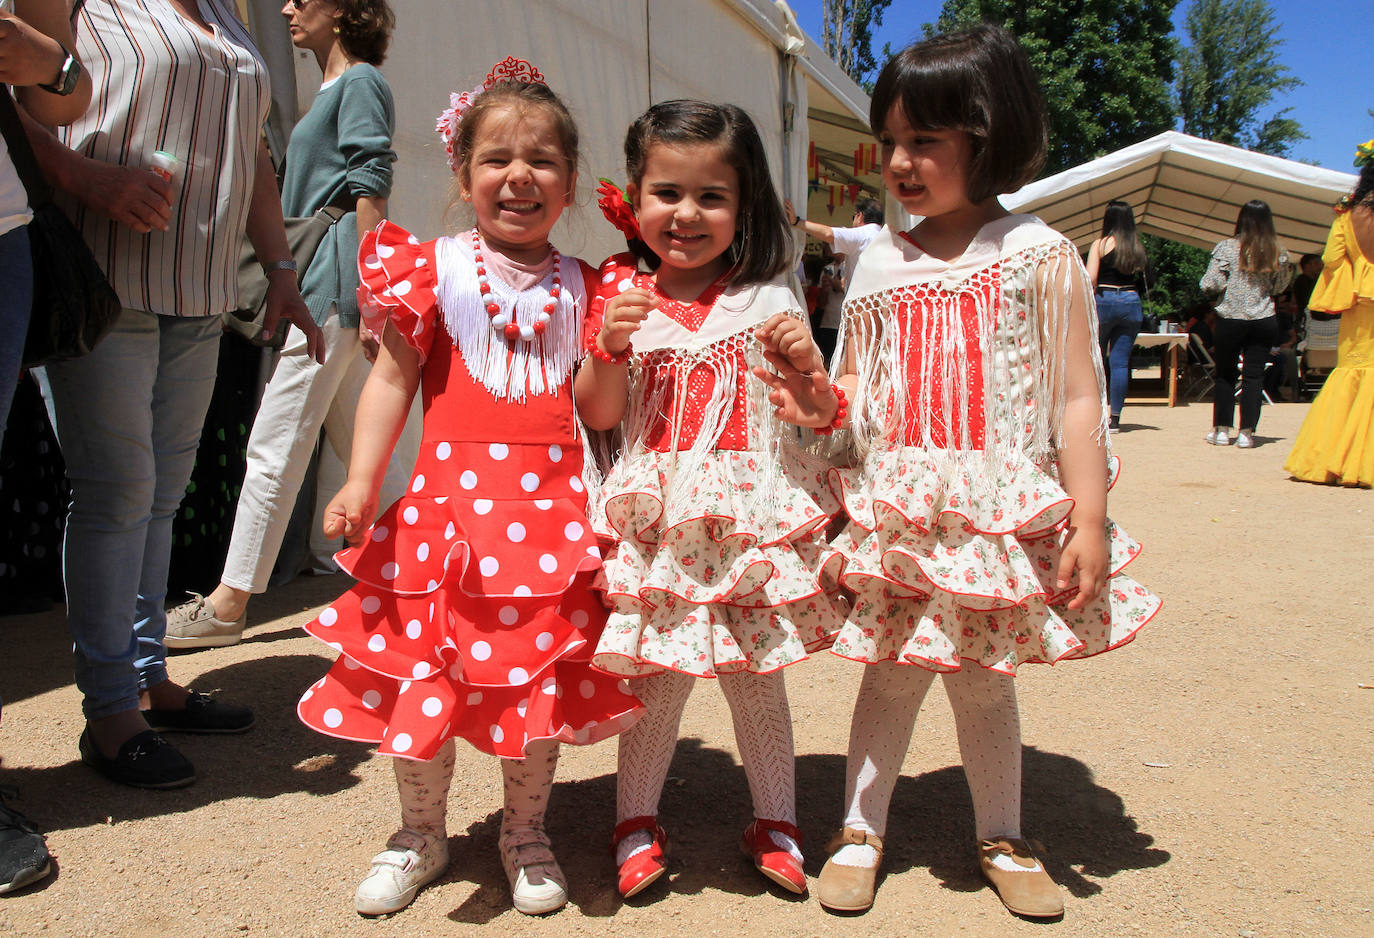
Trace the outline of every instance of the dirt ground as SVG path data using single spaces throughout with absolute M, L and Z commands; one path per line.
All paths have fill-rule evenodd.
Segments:
M 0 683 L 5 699 L 0 780 L 22 789 L 20 807 L 47 832 L 56 872 L 37 886 L 0 899 L 0 935 L 350 936 L 448 934 L 693 936 L 966 935 L 1354 936 L 1374 934 L 1374 900 L 1367 885 L 1374 737 L 1369 728 L 1374 668 L 1369 655 L 1374 493 L 1290 482 L 1280 468 L 1307 406 L 1284 403 L 1265 410 L 1258 449 L 1207 447 L 1208 406 L 1129 405 L 1116 447 L 1126 468 L 1111 498 L 1111 514 L 1146 546 L 1132 572 L 1166 599 L 1164 610 L 1133 645 L 1090 661 L 1024 669 L 1018 681 L 1025 743 L 1025 829 L 1047 848 L 1050 871 L 1066 892 L 1067 913 L 1059 923 L 1035 924 L 1009 916 L 976 874 L 971 813 L 946 700 L 934 692 L 919 723 L 894 803 L 877 905 L 864 917 L 840 917 L 766 887 L 735 846 L 751 811 L 725 705 L 715 686 L 703 685 L 690 702 L 660 816 L 673 837 L 672 882 L 626 904 L 617 899 L 606 843 L 613 820 L 615 743 L 565 749 L 549 826 L 572 889 L 569 907 L 542 920 L 513 912 L 496 854 L 500 778 L 491 760 L 461 746 L 449 813 L 451 868 L 406 911 L 382 920 L 363 920 L 352 910 L 352 890 L 397 822 L 391 760 L 305 730 L 294 717 L 295 698 L 327 667 L 328 654 L 298 627 L 346 585 L 342 577 L 304 578 L 258 599 L 242 645 L 174 657 L 172 676 L 256 707 L 258 727 L 241 737 L 178 737 L 202 778 L 187 790 L 157 793 L 110 786 L 79 763 L 75 746 L 82 724 L 61 612 L 0 620 Z M 799 811 L 813 877 L 840 815 L 848 718 L 861 668 L 824 654 L 788 671 L 797 735 Z

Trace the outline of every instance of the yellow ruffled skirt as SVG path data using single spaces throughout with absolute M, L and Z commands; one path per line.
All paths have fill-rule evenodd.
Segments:
M 1341 316 L 1337 367 L 1331 372 L 1310 408 L 1284 468 L 1298 479 L 1311 482 L 1369 487 L 1374 486 L 1374 302 L 1362 301 Z

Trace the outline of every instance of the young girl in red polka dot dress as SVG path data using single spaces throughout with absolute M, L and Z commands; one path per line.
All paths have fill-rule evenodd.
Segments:
M 359 583 L 305 628 L 341 653 L 332 669 L 299 702 L 300 719 L 323 734 L 378 743 L 379 751 L 394 756 L 403 820 L 355 894 L 355 907 L 365 915 L 400 910 L 447 866 L 446 804 L 458 737 L 501 760 L 506 792 L 499 847 L 517 910 L 532 914 L 552 911 L 567 902 L 566 884 L 543 827 L 560 742 L 588 744 L 621 732 L 642 710 L 621 681 L 590 668 L 589 661 L 605 621 L 604 606 L 590 587 L 602 561 L 584 509 L 583 446 L 572 402 L 572 372 L 583 351 L 583 323 L 592 269 L 552 248 L 547 237 L 576 188 L 577 131 L 566 109 L 529 64 L 508 59 L 439 119 L 462 198 L 473 206 L 475 229 L 422 245 L 394 224 L 384 223 L 360 245 L 361 277 L 375 304 L 368 327 L 381 332 L 381 351 L 360 399 L 349 479 L 328 508 L 325 531 L 352 544 L 337 559 Z M 424 404 L 424 437 L 409 493 L 375 519 L 378 491 L 388 459 L 417 389 Z
M 826 464 L 798 448 L 796 431 L 777 420 L 750 368 L 765 365 L 763 335 L 782 349 L 771 363 L 785 369 L 822 367 L 801 304 L 784 279 L 792 246 L 758 135 L 749 117 L 736 107 L 675 100 L 652 107 L 631 126 L 625 145 L 630 208 L 612 212 L 637 254 L 612 257 L 601 268 L 602 327 L 576 383 L 580 411 L 590 427 L 620 426 L 624 444 L 593 512 L 593 525 L 616 543 L 605 564 L 611 613 L 593 664 L 627 678 L 648 712 L 620 741 L 615 841 L 621 894 L 632 897 L 663 875 L 666 837 L 655 816 L 686 700 L 698 678 L 718 678 L 733 715 L 736 738 L 751 790 L 755 817 L 741 843 L 762 874 L 794 894 L 806 891 L 795 813 L 793 739 L 782 669 L 829 642 L 840 620 L 821 584 L 824 527 L 838 506 L 824 484 Z

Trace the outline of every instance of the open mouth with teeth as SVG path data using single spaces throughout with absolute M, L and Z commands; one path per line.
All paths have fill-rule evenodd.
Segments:
M 669 241 L 673 243 L 686 245 L 695 243 L 706 238 L 708 235 L 701 233 L 688 233 L 669 230 L 666 234 Z
M 500 209 L 504 212 L 515 214 L 530 214 L 536 211 L 540 208 L 540 203 L 528 200 L 503 200 L 498 203 Z

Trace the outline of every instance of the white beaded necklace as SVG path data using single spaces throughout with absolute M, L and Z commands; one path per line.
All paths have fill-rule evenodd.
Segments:
M 471 236 L 475 265 L 484 307 L 491 319 L 491 330 L 509 341 L 532 342 L 536 337 L 543 334 L 556 309 L 561 290 L 561 254 L 552 247 L 552 284 L 549 290 L 549 299 L 532 324 L 522 325 L 515 321 L 515 305 L 513 301 L 510 313 L 503 312 L 491 290 L 481 249 L 481 241 L 479 231 L 474 227 L 471 232 Z

